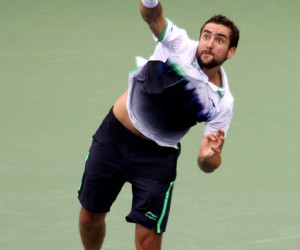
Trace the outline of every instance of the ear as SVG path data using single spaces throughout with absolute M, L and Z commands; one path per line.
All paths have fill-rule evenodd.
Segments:
M 227 59 L 231 59 L 234 55 L 236 51 L 236 47 L 231 47 L 228 52 L 227 55 Z

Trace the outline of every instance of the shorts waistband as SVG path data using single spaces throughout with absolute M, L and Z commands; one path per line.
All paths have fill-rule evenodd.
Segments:
M 145 139 L 137 135 L 136 135 L 129 130 L 118 120 L 113 112 L 113 106 L 108 113 L 109 121 L 110 126 L 114 129 L 114 134 L 120 138 L 123 138 L 132 144 L 136 144 L 140 147 L 145 147 L 149 149 L 150 150 L 154 150 L 156 149 L 164 151 L 164 150 L 169 151 L 169 150 L 174 151 L 172 150 L 177 150 L 171 147 L 164 147 L 159 145 L 153 141 Z
M 150 140 L 147 140 L 133 133 L 124 126 L 116 117 L 113 111 L 113 106 L 110 110 L 108 115 L 110 116 L 110 122 L 112 122 L 115 129 L 117 129 L 121 134 L 121 136 L 124 136 L 129 139 L 143 144 L 147 144 L 151 145 L 151 144 L 161 147 L 154 142 Z

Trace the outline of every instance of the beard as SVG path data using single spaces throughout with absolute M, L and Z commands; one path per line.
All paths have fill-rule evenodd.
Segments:
M 203 62 L 201 58 L 202 52 L 201 55 L 197 57 L 197 60 L 200 67 L 201 68 L 211 69 L 217 66 L 219 66 L 223 64 L 227 59 L 226 57 L 222 58 L 223 59 L 218 60 L 214 58 L 207 62 Z

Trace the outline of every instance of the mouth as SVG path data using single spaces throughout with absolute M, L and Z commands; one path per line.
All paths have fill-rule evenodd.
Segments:
M 210 51 L 206 51 L 208 50 L 204 51 L 200 54 L 205 55 L 215 56 L 214 55 L 214 53 Z

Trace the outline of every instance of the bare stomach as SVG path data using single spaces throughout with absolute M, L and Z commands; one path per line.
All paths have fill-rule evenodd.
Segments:
M 129 117 L 126 105 L 127 100 L 128 92 L 126 91 L 119 97 L 115 103 L 113 108 L 113 112 L 115 116 L 121 123 L 124 126 L 130 131 L 134 134 L 145 139 L 146 139 L 150 140 L 146 137 L 134 127 Z

